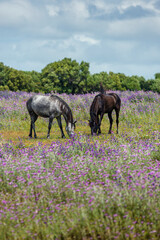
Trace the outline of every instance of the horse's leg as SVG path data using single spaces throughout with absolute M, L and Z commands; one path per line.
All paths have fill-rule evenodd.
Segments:
M 29 137 L 32 138 L 32 119 L 30 115 L 31 120 L 30 127 Z
M 38 138 L 37 137 L 35 129 L 35 123 L 38 117 L 34 112 L 31 116 L 30 114 L 31 120 L 30 130 L 29 137 L 33 138 L 32 137 L 32 127 L 34 131 L 34 138 Z
M 98 135 L 101 133 L 100 129 L 99 116 L 97 114 L 97 119 L 96 120 L 98 128 L 97 127 Z
M 101 129 L 100 128 L 103 117 L 104 114 L 102 113 L 100 116 L 99 123 L 99 127 L 98 134 L 101 134 Z
M 119 119 L 119 109 L 115 109 L 116 113 L 116 119 L 117 129 L 117 133 L 118 135 L 118 131 Z
M 108 115 L 110 123 L 110 124 L 109 132 L 107 133 L 111 134 L 112 127 L 113 121 L 112 116 L 112 112 L 109 112 Z
M 52 116 L 50 116 L 49 119 L 48 129 L 47 138 L 51 137 L 50 136 L 50 132 L 52 125 L 52 124 L 54 117 Z
M 62 116 L 60 116 L 56 118 L 60 129 L 61 130 L 61 134 L 62 138 L 66 138 L 65 137 L 62 126 L 61 117 Z

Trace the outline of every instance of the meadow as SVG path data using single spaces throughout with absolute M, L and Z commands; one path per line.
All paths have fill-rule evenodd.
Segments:
M 0 91 L 0 240 L 31 240 L 70 240 L 125 239 L 160 239 L 160 110 L 160 97 L 157 93 L 140 91 L 134 92 L 130 91 L 116 92 L 122 100 L 120 115 L 119 134 L 116 134 L 115 114 L 113 114 L 114 123 L 112 129 L 112 134 L 108 135 L 109 123 L 107 115 L 102 120 L 102 135 L 91 137 L 88 123 L 90 106 L 96 93 L 80 95 L 68 95 L 64 94 L 58 95 L 65 100 L 72 110 L 73 116 L 77 120 L 74 138 L 69 138 L 65 130 L 66 138 L 62 139 L 55 119 L 51 131 L 50 139 L 46 138 L 47 134 L 48 120 L 39 118 L 36 123 L 37 140 L 28 138 L 30 123 L 30 119 L 26 107 L 26 101 L 34 93 Z M 65 129 L 65 123 L 63 119 L 63 128 Z

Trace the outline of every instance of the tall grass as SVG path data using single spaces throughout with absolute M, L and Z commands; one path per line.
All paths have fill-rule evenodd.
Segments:
M 107 134 L 109 126 L 107 116 L 103 120 L 101 136 L 91 137 L 88 125 L 89 113 L 89 108 L 95 94 L 77 95 L 68 95 L 62 94 L 61 96 L 70 106 L 73 112 L 74 118 L 78 119 L 75 138 L 62 140 L 60 136 L 60 131 L 55 121 L 51 132 L 51 139 L 46 139 L 48 121 L 41 119 L 37 120 L 36 124 L 38 139 L 28 139 L 29 125 L 29 117 L 25 106 L 25 102 L 31 94 L 23 93 L 0 92 L 0 126 L 1 130 L 0 159 L 0 239 L 14 239 L 18 240 L 25 239 L 50 239 L 87 239 L 160 239 L 160 161 L 159 157 L 160 133 L 160 96 L 153 92 L 140 92 L 117 92 L 122 100 L 122 107 L 120 115 L 120 134 L 116 134 L 115 122 L 111 136 Z

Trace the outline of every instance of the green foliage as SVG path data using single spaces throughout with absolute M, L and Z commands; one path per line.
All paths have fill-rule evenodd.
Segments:
M 160 93 L 160 78 L 158 79 L 159 78 L 155 79 L 151 87 L 151 89 L 152 91 Z
M 108 74 L 106 72 L 102 72 L 98 74 L 97 73 L 92 75 L 91 77 L 91 74 L 89 78 L 88 79 L 88 91 L 91 92 L 98 92 L 100 87 L 100 83 L 102 83 L 105 89 L 107 90 L 108 86 L 107 88 L 107 84 Z
M 121 90 L 122 88 L 119 75 L 117 74 L 112 73 L 114 72 L 109 72 L 109 76 L 110 82 L 109 87 L 110 85 L 110 89 L 117 90 Z
M 118 74 L 114 74 L 113 72 L 109 72 L 109 74 L 106 72 L 101 72 L 98 74 L 94 74 L 88 78 L 88 91 L 91 92 L 99 91 L 100 87 L 100 84 L 101 82 L 105 90 L 122 90 L 122 88 L 120 78 Z
M 160 79 L 160 73 L 156 73 L 155 75 L 155 79 Z
M 130 76 L 132 77 L 127 78 L 129 77 L 126 77 L 120 80 L 122 80 L 122 87 L 123 87 L 128 90 L 134 91 L 135 90 L 141 90 L 140 84 L 139 80 L 137 76 Z
M 105 90 L 129 90 L 133 91 L 137 90 L 152 91 L 160 93 L 160 73 L 155 73 L 155 79 L 144 80 L 146 79 L 140 75 L 140 77 L 135 75 L 131 76 L 127 76 L 123 73 L 103 72 L 91 74 L 89 70 L 89 63 L 83 61 L 79 64 L 77 61 L 70 58 L 66 58 L 49 64 L 42 69 L 41 73 L 34 71 L 22 71 L 14 69 L 4 65 L 1 61 L 0 64 L 0 91 L 8 90 L 15 91 L 37 92 L 41 92 L 48 93 L 53 91 L 54 92 L 72 94 L 84 93 L 91 92 L 98 92 L 100 88 L 100 84 L 101 82 Z
M 87 78 L 89 74 L 89 64 L 84 62 L 81 62 L 81 64 L 77 63 L 74 59 L 73 61 L 69 58 L 64 58 L 63 60 L 56 62 L 48 64 L 44 69 L 42 69 L 41 79 L 42 83 L 42 90 L 47 93 L 48 92 L 53 91 L 61 93 L 64 92 L 69 94 L 72 93 L 72 94 L 86 92 L 87 90 L 86 85 L 87 87 Z
M 2 63 L 0 63 L 0 89 L 1 91 L 6 90 L 16 91 L 39 92 L 41 87 L 40 77 L 40 73 L 34 71 L 30 72 L 17 70 L 6 66 Z

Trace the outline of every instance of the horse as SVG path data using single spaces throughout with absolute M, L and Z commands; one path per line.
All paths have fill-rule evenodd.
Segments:
M 115 93 L 110 93 L 106 94 L 101 88 L 101 93 L 100 93 L 97 95 L 95 97 L 90 107 L 90 116 L 89 125 L 91 129 L 91 135 L 96 134 L 98 130 L 98 134 L 101 134 L 101 130 L 100 128 L 103 117 L 105 113 L 108 113 L 108 117 L 110 122 L 109 134 L 111 134 L 112 126 L 113 122 L 112 115 L 112 111 L 115 110 L 116 114 L 117 133 L 118 134 L 119 115 L 121 104 L 121 100 L 119 96 Z M 99 117 L 100 115 L 100 119 Z
M 65 101 L 56 95 L 51 94 L 53 95 L 48 96 L 42 95 L 35 95 L 29 98 L 27 102 L 26 101 L 26 106 L 30 116 L 31 121 L 29 137 L 32 138 L 32 128 L 34 131 L 34 138 L 38 138 L 37 137 L 35 129 L 35 123 L 38 117 L 39 116 L 45 118 L 49 118 L 48 131 L 47 138 L 51 137 L 50 136 L 50 132 L 52 124 L 54 118 L 56 118 L 60 129 L 62 138 L 66 138 L 63 131 L 61 119 L 62 114 L 66 122 L 66 130 L 70 138 L 74 133 L 75 125 L 76 121 L 73 121 L 73 117 L 71 109 Z

